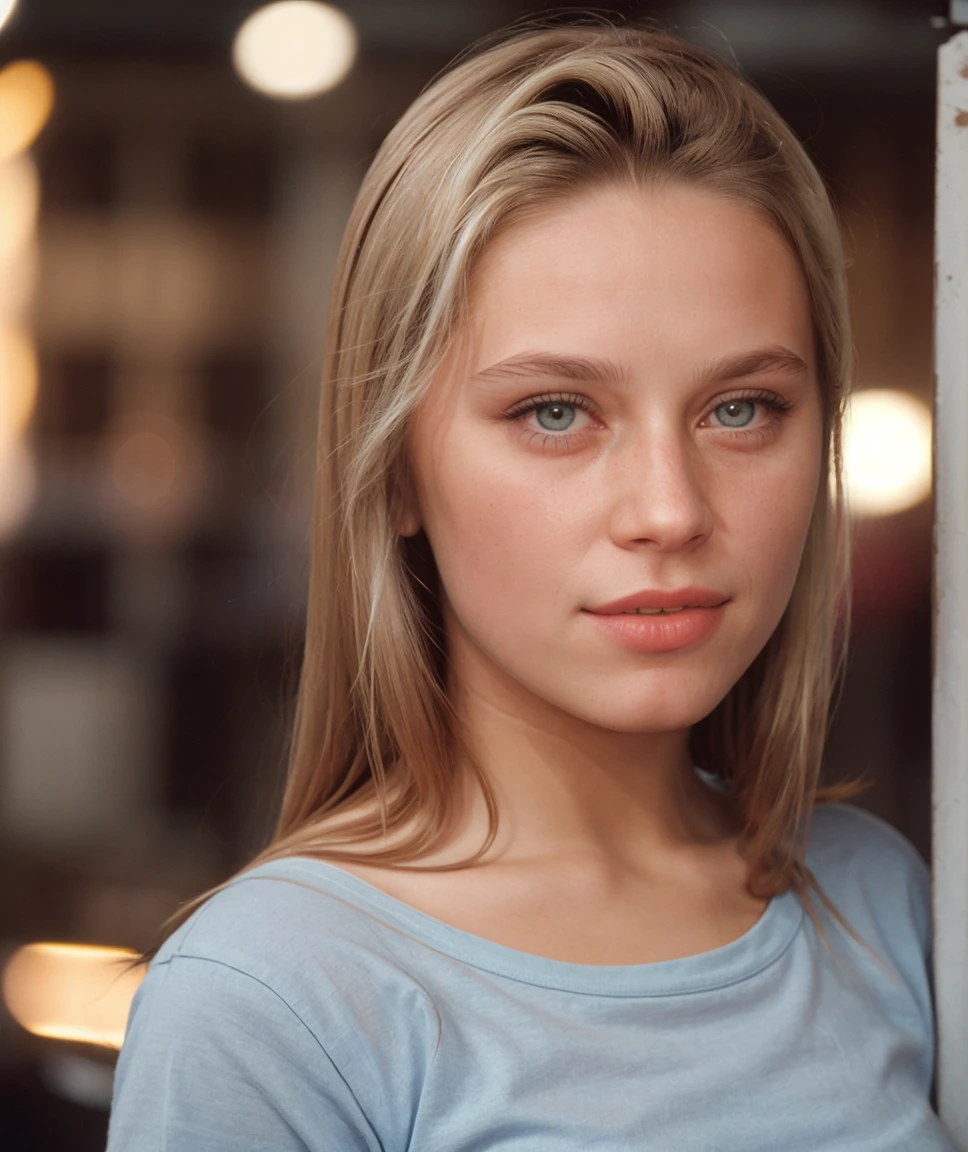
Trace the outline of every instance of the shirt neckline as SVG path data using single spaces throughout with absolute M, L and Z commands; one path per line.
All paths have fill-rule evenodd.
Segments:
M 397 929 L 414 940 L 467 965 L 519 982 L 557 990 L 603 996 L 674 996 L 712 991 L 749 979 L 774 963 L 790 946 L 803 920 L 803 907 L 793 890 L 772 898 L 755 924 L 738 938 L 722 946 L 687 957 L 628 965 L 599 965 L 557 960 L 514 949 L 442 922 L 331 863 L 308 857 L 294 857 L 265 864 L 237 881 L 274 876 L 293 879 L 299 874 L 320 888 Z
M 506 946 L 458 928 L 421 911 L 333 863 L 311 857 L 297 856 L 271 862 L 241 876 L 236 882 L 261 876 L 302 877 L 324 890 L 371 915 L 422 944 L 480 970 L 523 983 L 564 991 L 605 996 L 673 996 L 711 991 L 751 978 L 775 962 L 791 944 L 803 920 L 804 907 L 792 889 L 771 899 L 757 921 L 741 936 L 722 946 L 686 957 L 628 965 L 599 965 L 556 960 Z M 718 779 L 698 768 L 697 772 L 711 787 L 723 787 Z

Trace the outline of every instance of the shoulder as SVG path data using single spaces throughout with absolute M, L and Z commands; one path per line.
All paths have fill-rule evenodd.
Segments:
M 184 1000 L 222 996 L 238 1012 L 244 1011 L 243 999 L 251 999 L 266 1027 L 275 1021 L 290 1031 L 293 1016 L 349 1077 L 353 1068 L 367 1067 L 370 1083 L 376 1071 L 388 1082 L 396 1078 L 401 1085 L 431 1063 L 440 1039 L 440 1014 L 423 980 L 421 951 L 408 948 L 409 938 L 380 918 L 354 890 L 341 882 L 338 872 L 307 858 L 297 857 L 266 863 L 236 876 L 201 906 L 161 947 L 150 968 L 174 968 L 180 978 L 167 980 L 170 995 Z
M 186 960 L 242 975 L 269 990 L 312 1031 L 329 1037 L 372 1036 L 374 1022 L 380 1027 L 376 1034 L 391 1038 L 402 1026 L 400 1008 L 406 1004 L 411 1048 L 418 1038 L 435 1047 L 440 1023 L 434 1005 L 422 990 L 417 974 L 400 961 L 401 935 L 315 861 L 297 857 L 265 864 L 238 875 L 214 895 L 165 941 L 151 965 L 187 967 Z
M 372 941 L 373 933 L 363 909 L 346 898 L 313 861 L 295 857 L 260 865 L 235 875 L 213 894 L 164 942 L 153 962 L 162 964 L 188 956 L 239 967 L 272 981 L 306 978 L 308 969 L 336 974 L 348 959 L 348 954 Z
M 904 878 L 921 887 L 930 886 L 930 870 L 924 859 L 908 838 L 886 820 L 866 810 L 847 803 L 832 803 L 818 806 L 813 812 L 807 843 L 807 859 L 810 866 L 824 871 L 849 869 L 867 874 L 873 869 L 885 871 L 886 876 L 892 880 Z
M 923 963 L 931 953 L 931 872 L 926 862 L 908 838 L 880 816 L 849 804 L 835 803 L 820 806 L 813 812 L 807 842 L 806 861 L 820 885 L 850 923 L 868 939 L 865 928 L 879 938 L 892 953 L 918 953 Z
M 395 1138 L 393 1117 L 410 1116 L 439 1040 L 439 1016 L 428 994 L 396 954 L 392 931 L 340 893 L 311 862 L 295 859 L 258 867 L 235 878 L 203 904 L 159 949 L 133 999 L 119 1065 L 112 1122 L 118 1147 L 133 1147 L 130 1132 L 146 1136 L 148 1127 L 184 1125 L 187 1147 L 238 1148 L 245 1131 L 273 1133 L 258 1146 L 288 1148 L 284 1132 L 317 1133 L 298 1148 L 384 1146 L 378 1141 Z M 221 1135 L 209 1145 L 200 1138 L 208 1116 Z
M 874 857 L 884 863 L 893 862 L 896 866 L 927 875 L 929 871 L 924 859 L 908 838 L 882 817 L 851 804 L 838 802 L 820 805 L 814 809 L 807 849 L 819 858 L 833 854 L 841 859 L 858 858 L 869 860 Z

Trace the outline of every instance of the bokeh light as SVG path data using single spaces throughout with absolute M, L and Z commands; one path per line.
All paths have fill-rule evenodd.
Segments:
M 39 202 L 39 182 L 35 163 L 29 156 L 18 156 L 0 163 L 0 264 L 5 264 L 33 239 L 37 219 Z
M 143 977 L 142 970 L 122 971 L 122 964 L 137 954 L 127 949 L 60 943 L 34 943 L 19 948 L 7 963 L 2 980 L 3 999 L 10 1014 L 25 1029 L 36 1035 L 120 1049 L 133 996 Z
M 15 327 L 0 327 L 0 443 L 22 433 L 30 420 L 36 402 L 38 382 L 38 371 L 36 354 L 32 340 L 23 330 Z
M 927 405 L 910 393 L 889 389 L 866 389 L 856 393 L 850 401 L 845 432 L 844 459 L 845 480 L 848 508 L 856 515 L 883 516 L 900 512 L 922 502 L 930 494 L 932 478 L 932 417 Z
M 25 60 L 12 63 L 0 70 L 0 160 L 4 160 L 23 151 L 31 145 L 47 122 L 53 107 L 55 88 L 51 75 L 43 65 L 35 61 Z
M 0 0 L 0 30 L 4 26 L 13 12 L 16 6 L 17 0 Z
M 233 47 L 233 61 L 238 72 L 251 87 L 274 98 L 289 100 L 307 98 L 335 87 L 348 73 L 356 56 L 357 38 L 353 24 L 345 14 L 329 5 L 308 0 L 283 0 L 258 9 L 238 28 Z
M 15 322 L 28 313 L 37 283 L 39 271 L 39 248 L 35 232 L 27 242 L 8 258 L 0 261 L 0 328 Z M 0 232 L 4 224 L 0 219 Z
M 177 479 L 178 465 L 175 447 L 170 439 L 156 431 L 141 431 L 132 433 L 119 443 L 114 453 L 112 474 L 116 489 L 128 503 L 141 507 L 149 507 L 165 501 L 170 495 Z
M 117 419 L 105 443 L 106 489 L 104 493 L 109 512 L 121 532 L 141 538 L 157 538 L 182 530 L 198 511 L 205 487 L 206 461 L 195 434 L 181 422 L 159 412 L 144 411 L 125 414 Z
M 18 529 L 27 517 L 33 506 L 37 490 L 37 469 L 33 453 L 28 445 L 21 439 L 8 439 L 0 437 L 0 539 L 8 537 Z

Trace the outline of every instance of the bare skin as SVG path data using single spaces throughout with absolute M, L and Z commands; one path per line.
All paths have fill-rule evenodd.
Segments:
M 677 958 L 720 947 L 751 929 L 767 904 L 749 893 L 737 810 L 694 774 L 688 748 L 690 728 L 717 705 L 767 642 L 790 599 L 821 477 L 822 422 L 808 295 L 795 257 L 771 225 L 747 207 L 701 189 L 674 185 L 659 189 L 599 188 L 556 203 L 495 237 L 474 272 L 468 325 L 418 410 L 411 437 L 414 488 L 398 523 L 402 534 L 426 531 L 441 575 L 453 697 L 476 755 L 499 800 L 500 834 L 481 865 L 440 874 L 359 864 L 339 865 L 405 903 L 458 928 L 522 951 L 577 963 L 630 964 Z M 590 610 L 637 591 L 690 587 L 717 590 L 727 602 L 712 634 L 670 652 L 630 651 L 599 625 Z M 480 847 L 487 824 L 482 798 L 463 770 L 453 825 L 439 848 L 418 864 L 458 861 Z

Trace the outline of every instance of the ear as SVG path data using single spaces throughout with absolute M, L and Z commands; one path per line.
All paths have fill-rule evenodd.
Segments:
M 410 537 L 416 535 L 422 527 L 418 504 L 412 482 L 409 475 L 403 475 L 395 485 L 391 493 L 390 506 L 390 520 L 393 530 L 402 537 Z
M 413 509 L 408 508 L 406 509 L 399 509 L 394 517 L 394 529 L 401 537 L 410 537 L 416 535 L 420 529 L 421 525 L 419 517 Z

